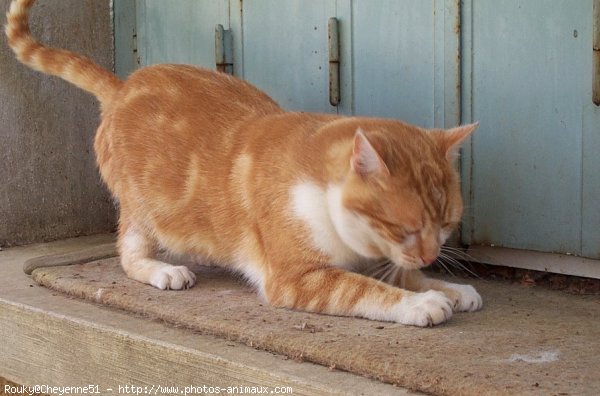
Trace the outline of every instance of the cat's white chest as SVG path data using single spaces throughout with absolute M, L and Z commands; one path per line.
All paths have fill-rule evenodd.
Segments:
M 334 218 L 337 214 L 335 196 L 336 192 L 331 190 L 326 190 L 311 182 L 304 182 L 294 185 L 290 191 L 292 211 L 295 217 L 303 221 L 310 231 L 312 245 L 331 258 L 331 264 L 336 266 L 350 269 L 358 264 L 361 260 L 361 256 L 358 254 L 343 241 L 334 224 Z

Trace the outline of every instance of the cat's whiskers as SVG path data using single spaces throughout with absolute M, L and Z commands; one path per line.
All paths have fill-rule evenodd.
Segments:
M 392 265 L 392 263 L 388 261 L 388 262 L 383 263 L 373 269 L 368 269 L 370 270 L 366 273 L 372 277 L 377 279 L 381 274 L 388 270 L 390 265 Z
M 389 266 L 390 261 L 387 259 L 383 259 L 376 262 L 366 270 L 368 271 L 366 272 L 370 273 L 381 270 L 383 268 L 387 267 L 388 264 Z
M 458 269 L 464 271 L 477 278 L 481 277 L 462 263 L 453 257 L 444 252 L 440 252 L 439 259 L 440 257 L 440 263 L 441 265 L 443 260 L 445 263 Z M 447 270 L 449 269 L 445 266 L 443 267 Z
M 393 272 L 396 266 L 392 263 L 390 261 L 390 264 L 386 269 L 382 276 L 379 277 L 378 280 L 386 283 L 390 283 L 386 281 L 391 273 Z
M 442 255 L 441 251 L 439 257 L 438 255 L 437 263 L 441 265 L 448 273 L 455 277 L 456 276 L 449 268 L 446 264 L 445 261 L 447 258 L 447 256 Z
M 391 277 L 392 273 L 393 274 L 395 267 L 394 263 L 393 265 L 392 263 L 388 268 L 384 275 L 384 276 L 381 277 L 381 280 L 387 283 L 390 283 Z
M 452 258 L 456 260 L 459 259 L 465 261 L 469 263 L 473 261 L 477 261 L 474 257 L 468 254 L 463 248 L 459 248 L 450 246 L 442 246 L 441 251 L 452 257 Z
M 459 258 L 460 259 L 468 262 L 472 261 L 476 261 L 476 259 L 472 256 L 467 253 L 464 249 L 460 248 L 452 247 L 448 246 L 444 246 L 441 248 L 442 252 L 449 254 L 455 258 Z
M 401 277 L 400 282 L 397 282 L 398 274 L 400 272 L 404 272 L 402 268 L 402 267 L 396 265 L 395 264 L 393 273 L 390 278 L 394 285 L 397 285 L 401 287 L 404 287 L 403 277 Z

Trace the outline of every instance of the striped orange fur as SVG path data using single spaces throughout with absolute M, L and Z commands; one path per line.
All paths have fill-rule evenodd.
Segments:
M 371 118 L 285 112 L 264 93 L 242 80 L 209 70 L 183 65 L 161 65 L 142 68 L 123 81 L 87 58 L 61 49 L 46 48 L 30 36 L 27 13 L 34 0 L 14 0 L 7 15 L 6 36 L 19 61 L 36 70 L 57 76 L 99 97 L 103 116 L 94 141 L 100 174 L 120 205 L 119 247 L 123 269 L 129 277 L 162 289 L 181 289 L 193 286 L 196 276 L 184 266 L 173 266 L 156 259 L 154 253 L 161 246 L 174 253 L 200 256 L 245 275 L 267 301 L 275 306 L 338 315 L 348 315 L 420 326 L 438 324 L 450 318 L 453 310 L 470 311 L 481 308 L 481 298 L 472 287 L 428 279 L 418 270 L 436 260 L 441 246 L 459 222 L 462 214 L 459 180 L 452 163 L 460 144 L 477 126 L 468 125 L 446 130 L 427 130 L 398 121 Z M 365 269 L 377 276 L 382 260 L 391 262 L 381 281 L 357 272 Z

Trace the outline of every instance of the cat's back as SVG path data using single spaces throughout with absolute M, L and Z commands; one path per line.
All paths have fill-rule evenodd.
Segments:
M 165 64 L 145 67 L 133 72 L 103 111 L 102 120 L 95 138 L 95 149 L 100 170 L 110 189 L 118 196 L 124 180 L 142 180 L 141 175 L 148 174 L 169 175 L 168 180 L 179 184 L 179 175 L 186 172 L 189 163 L 197 153 L 201 153 L 200 160 L 214 167 L 227 167 L 226 159 L 239 139 L 239 128 L 249 120 L 283 112 L 281 108 L 267 95 L 250 84 L 229 75 L 194 66 Z
M 168 64 L 163 64 L 144 67 L 132 73 L 116 96 L 112 108 L 116 110 L 126 109 L 130 107 L 144 107 L 151 111 L 175 111 L 180 114 L 191 113 L 186 116 L 211 111 L 217 118 L 220 113 L 227 114 L 231 117 L 254 115 L 265 115 L 282 111 L 278 104 L 262 91 L 242 80 L 224 73 L 190 65 Z

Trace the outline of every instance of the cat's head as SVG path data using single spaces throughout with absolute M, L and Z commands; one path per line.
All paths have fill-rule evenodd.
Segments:
M 350 169 L 342 187 L 341 196 L 344 220 L 342 238 L 358 253 L 367 257 L 377 258 L 386 257 L 398 265 L 408 269 L 417 269 L 431 264 L 440 253 L 440 248 L 460 222 L 463 210 L 458 174 L 455 170 L 455 162 L 460 144 L 476 129 L 477 123 L 446 130 L 433 130 L 427 131 L 401 124 L 391 126 L 387 123 L 382 130 L 374 129 L 356 130 L 350 162 Z

